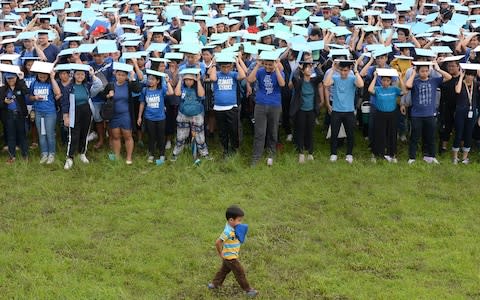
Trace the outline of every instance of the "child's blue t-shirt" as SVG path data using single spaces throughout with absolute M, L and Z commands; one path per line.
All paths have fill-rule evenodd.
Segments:
M 355 82 L 356 78 L 353 74 L 349 74 L 347 78 L 342 79 L 340 75 L 333 74 L 332 80 L 333 78 L 332 95 L 333 99 L 332 103 L 333 111 L 338 112 L 354 112 L 355 110 L 354 106 L 356 89 Z
M 376 109 L 382 112 L 392 112 L 396 110 L 397 102 L 397 97 L 401 95 L 401 88 L 394 86 L 390 86 L 386 88 L 379 86 L 375 86 L 375 92 L 376 100 L 375 105 Z
M 160 121 L 166 119 L 165 110 L 165 102 L 164 100 L 167 92 L 167 88 L 165 83 L 162 88 L 153 90 L 148 88 L 143 90 L 140 96 L 139 101 L 145 103 L 145 107 L 144 114 L 145 119 L 152 121 Z
M 232 71 L 225 73 L 219 71 L 217 74 L 217 80 L 213 84 L 215 105 L 222 106 L 230 106 L 237 105 L 237 82 L 238 72 Z
M 256 76 L 257 82 L 256 99 L 256 103 L 265 105 L 274 106 L 281 106 L 281 88 L 278 82 L 276 72 L 266 72 L 265 68 L 261 67 L 257 72 Z M 283 78 L 286 78 L 283 70 L 281 73 Z
M 35 80 L 31 85 L 29 94 L 33 96 L 40 96 L 44 99 L 38 100 L 33 101 L 33 108 L 36 112 L 45 113 L 56 113 L 56 107 L 53 89 L 51 83 L 47 81 L 48 82 L 42 82 Z
M 437 88 L 439 88 L 443 81 L 443 77 L 437 77 L 433 78 L 429 78 L 428 80 L 422 80 L 419 78 L 417 78 L 413 81 L 413 85 L 411 91 L 411 99 L 412 103 L 411 114 L 412 117 L 429 117 L 436 116 L 436 102 Z

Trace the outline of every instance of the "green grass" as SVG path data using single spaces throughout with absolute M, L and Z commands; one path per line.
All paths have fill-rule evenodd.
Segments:
M 479 162 L 477 153 L 472 153 L 474 165 L 453 167 L 445 157 L 439 167 L 420 163 L 410 166 L 406 165 L 405 146 L 401 147 L 400 162 L 396 165 L 370 162 L 365 142 L 357 139 L 355 164 L 349 166 L 343 159 L 334 164 L 328 163 L 328 148 L 323 138 L 317 137 L 315 161 L 298 166 L 292 146 L 288 145 L 276 160 L 273 169 L 262 165 L 249 168 L 251 141 L 244 141 L 240 155 L 226 161 L 220 160 L 218 144 L 211 151 L 216 160 L 193 167 L 191 158 L 185 152 L 176 163 L 159 167 L 147 165 L 144 150 L 137 151 L 132 166 L 106 160 L 106 152 L 90 152 L 91 165 L 81 165 L 77 160 L 71 172 L 64 171 L 61 156 L 53 166 L 39 166 L 36 152 L 28 164 L 20 160 L 13 166 L 0 166 L 0 254 L 0 298 L 71 299 L 222 299 L 243 298 L 242 292 L 230 274 L 221 290 L 211 292 L 205 288 L 221 264 L 215 253 L 214 243 L 224 226 L 224 210 L 234 202 L 245 209 L 250 232 L 241 252 L 241 259 L 250 282 L 260 293 L 260 299 L 480 299 L 479 265 L 480 227 L 478 222 L 480 191 L 478 186 Z

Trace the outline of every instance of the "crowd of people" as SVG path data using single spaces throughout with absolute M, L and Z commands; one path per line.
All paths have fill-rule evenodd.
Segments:
M 254 1 L 172 1 L 156 0 L 38 1 L 2 1 L 0 17 L 0 108 L 4 142 L 9 164 L 14 163 L 18 152 L 27 160 L 32 149 L 39 147 L 41 164 L 53 164 L 60 148 L 65 158 L 64 169 L 72 169 L 76 154 L 82 163 L 89 163 L 87 151 L 91 136 L 95 135 L 94 149 L 111 148 L 110 160 L 121 160 L 123 144 L 126 164 L 132 164 L 136 145 L 148 142 L 148 163 L 162 163 L 167 160 L 175 161 L 189 142 L 195 143 L 200 158 L 211 160 L 208 144 L 218 134 L 225 158 L 235 153 L 242 142 L 242 127 L 249 123 L 254 129 L 251 165 L 263 162 L 272 166 L 279 143 L 294 142 L 300 164 L 314 159 L 314 134 L 317 123 L 323 122 L 330 145 L 330 162 L 337 162 L 339 145 L 346 144 L 345 161 L 353 164 L 355 127 L 360 129 L 372 152 L 372 161 L 382 160 L 397 163 L 397 140 L 408 143 L 408 164 L 414 164 L 418 155 L 427 163 L 438 164 L 437 153 L 451 152 L 451 162 L 468 164 L 470 148 L 480 137 L 478 116 L 480 65 L 479 45 L 480 1 L 419 0 L 415 1 L 380 0 Z M 422 154 L 416 155 L 420 143 Z

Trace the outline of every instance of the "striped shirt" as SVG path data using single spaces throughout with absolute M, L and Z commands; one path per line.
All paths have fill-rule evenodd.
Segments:
M 224 230 L 220 236 L 219 239 L 223 241 L 223 245 L 222 254 L 224 259 L 229 260 L 238 259 L 239 255 L 240 247 L 240 242 L 236 236 L 235 231 L 236 230 L 227 223 L 225 226 Z

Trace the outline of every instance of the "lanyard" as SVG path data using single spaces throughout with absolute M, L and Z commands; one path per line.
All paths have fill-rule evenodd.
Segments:
M 474 85 L 472 82 L 470 89 L 469 88 L 467 84 L 465 82 L 465 85 L 467 93 L 469 104 L 469 110 L 472 110 L 472 105 L 473 93 Z

